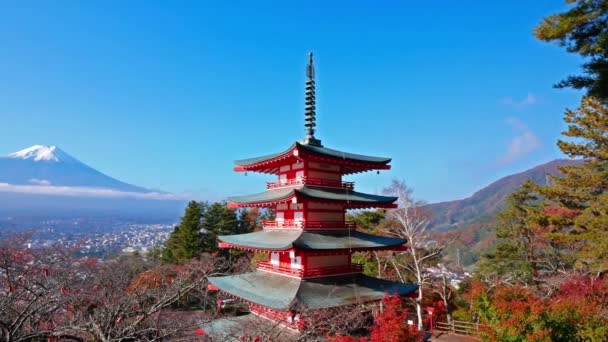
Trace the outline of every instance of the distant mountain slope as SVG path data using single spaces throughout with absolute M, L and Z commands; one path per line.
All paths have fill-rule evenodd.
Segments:
M 14 185 L 45 185 L 100 188 L 131 192 L 152 192 L 150 190 L 117 180 L 102 173 L 81 162 L 55 146 L 36 145 L 11 154 L 6 157 L 0 157 L 0 183 L 6 183 Z
M 186 198 L 168 193 L 155 191 L 120 181 L 104 174 L 81 162 L 55 146 L 34 145 L 28 148 L 0 158 L 0 217 L 11 217 L 15 215 L 22 217 L 67 217 L 87 215 L 99 216 L 146 217 L 150 219 L 171 217 L 177 219 L 185 204 Z
M 504 177 L 482 189 L 475 193 L 470 197 L 460 200 L 430 204 L 426 206 L 433 214 L 433 218 L 432 227 L 437 230 L 447 231 L 490 215 L 496 212 L 503 206 L 506 196 L 512 192 L 527 180 L 529 179 L 538 184 L 545 185 L 548 179 L 548 175 L 558 173 L 557 168 L 561 166 L 578 164 L 582 161 L 574 160 L 558 159 L 535 167 L 523 172 Z

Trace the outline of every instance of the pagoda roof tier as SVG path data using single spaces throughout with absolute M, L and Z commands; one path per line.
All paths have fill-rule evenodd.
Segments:
M 305 185 L 299 188 L 292 188 L 271 190 L 251 195 L 228 197 L 229 207 L 235 208 L 242 207 L 269 207 L 281 203 L 291 202 L 293 198 L 299 199 L 304 198 L 314 199 L 319 201 L 336 202 L 345 202 L 347 208 L 351 209 L 358 208 L 372 208 L 376 207 L 395 208 L 393 203 L 399 198 L 390 196 L 382 196 L 358 192 L 345 188 L 336 188 L 318 187 Z
M 252 313 L 239 316 L 228 317 L 217 319 L 204 323 L 200 327 L 206 336 L 210 337 L 215 341 L 241 342 L 243 336 L 263 336 L 271 338 L 272 341 L 296 341 L 298 336 L 294 330 L 287 328 L 284 325 Z
M 250 250 L 266 250 L 281 251 L 288 250 L 293 248 L 303 250 L 343 250 L 347 249 L 360 250 L 399 249 L 406 243 L 405 239 L 386 237 L 369 234 L 353 230 L 316 231 L 312 232 L 288 229 L 282 230 L 279 229 L 275 230 L 265 230 L 243 234 L 218 236 L 219 240 L 227 244 L 227 247 Z
M 342 174 L 350 174 L 374 170 L 383 170 L 390 169 L 389 163 L 391 158 L 368 156 L 344 152 L 320 146 L 296 142 L 287 149 L 281 152 L 263 156 L 235 161 L 236 166 L 233 170 L 242 172 L 249 171 L 278 174 L 280 166 L 286 163 L 288 159 L 313 161 L 324 162 L 342 166 Z
M 336 276 L 308 279 L 291 278 L 266 272 L 257 271 L 238 275 L 219 277 L 210 277 L 209 281 L 221 291 L 245 301 L 278 310 L 323 309 L 380 300 L 387 293 L 403 296 L 412 295 L 417 291 L 418 285 L 397 282 L 370 277 L 362 274 L 342 276 Z

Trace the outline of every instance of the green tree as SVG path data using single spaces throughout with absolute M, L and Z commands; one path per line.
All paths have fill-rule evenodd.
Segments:
M 203 251 L 204 244 L 203 235 L 201 232 L 201 218 L 203 214 L 203 204 L 191 200 L 188 204 L 180 223 L 170 235 L 165 244 L 162 257 L 163 262 L 168 263 L 174 263 L 185 260 L 191 259 L 200 255 Z
M 177 233 L 178 243 L 177 247 L 173 253 L 178 260 L 187 260 L 199 256 L 202 251 L 203 241 L 201 231 L 201 219 L 203 212 L 203 204 L 194 201 L 191 201 L 188 205 L 179 227 L 178 234 Z
M 176 225 L 173 230 L 169 235 L 167 240 L 165 241 L 163 249 L 162 248 L 161 259 L 162 263 L 167 264 L 176 264 L 178 261 L 176 257 L 173 252 L 176 250 L 178 242 L 178 237 L 179 225 Z
M 535 277 L 537 252 L 535 249 L 537 234 L 533 227 L 537 224 L 533 221 L 537 218 L 538 208 L 538 199 L 533 192 L 534 184 L 528 181 L 517 190 L 508 196 L 506 208 L 499 213 L 494 227 L 498 240 L 491 250 L 482 255 L 483 259 L 478 266 L 478 272 L 488 279 L 495 279 L 502 282 L 506 281 L 513 284 L 530 284 Z
M 587 60 L 583 65 L 584 74 L 570 76 L 556 85 L 561 88 L 570 87 L 577 89 L 587 89 L 589 95 L 595 96 L 603 101 L 608 101 L 608 0 L 565 0 L 570 5 L 569 9 L 561 13 L 546 17 L 535 29 L 535 34 L 537 38 L 544 41 L 557 43 L 569 52 L 579 54 Z
M 366 210 L 362 210 L 348 215 L 347 219 L 350 221 L 355 222 L 357 228 L 369 231 L 375 231 L 378 226 L 385 218 L 385 212 L 380 210 L 374 211 Z
M 486 254 L 484 260 L 480 265 L 480 273 L 486 275 L 496 275 L 501 280 L 509 279 L 521 284 L 531 284 L 532 279 L 537 284 L 545 276 L 574 269 L 582 272 L 605 273 L 608 269 L 608 108 L 600 102 L 590 97 L 585 97 L 577 110 L 567 110 L 564 118 L 569 128 L 562 134 L 571 140 L 558 140 L 558 147 L 569 157 L 583 159 L 582 164 L 565 166 L 560 168 L 561 175 L 552 176 L 552 183 L 546 186 L 537 186 L 529 182 L 509 197 L 507 208 L 499 215 L 496 227 L 496 231 L 499 241 L 492 252 Z
M 205 208 L 202 214 L 201 224 L 200 227 L 203 233 L 203 250 L 206 252 L 216 252 L 218 249 L 217 240 L 217 236 L 222 235 L 229 235 L 243 233 L 247 232 L 250 223 L 242 223 L 237 216 L 236 209 L 228 208 L 225 202 L 217 202 L 212 204 L 205 204 Z
M 567 166 L 560 168 L 563 177 L 553 177 L 553 184 L 539 188 L 539 192 L 547 198 L 547 219 L 553 240 L 562 244 L 578 270 L 603 273 L 608 271 L 608 107 L 591 97 L 585 97 L 577 110 L 567 110 L 565 118 L 568 128 L 563 135 L 573 139 L 568 141 L 558 140 L 558 147 L 570 157 L 584 159 L 583 165 Z
M 242 209 L 237 212 L 239 223 L 239 230 L 245 232 L 260 231 L 263 227 L 262 223 L 264 214 L 257 208 L 252 208 L 250 209 Z
M 276 216 L 274 210 L 269 208 L 265 209 L 264 209 L 261 214 L 260 221 L 271 221 L 275 220 Z
M 230 235 L 250 232 L 257 228 L 261 214 L 257 212 L 251 212 L 245 209 L 238 212 L 234 209 L 228 208 L 225 202 L 208 203 L 191 201 L 188 205 L 180 223 L 169 236 L 164 245 L 161 257 L 162 263 L 178 263 L 198 256 L 203 253 L 211 253 L 219 251 L 217 237 L 221 235 Z M 234 256 L 239 256 L 243 253 L 233 252 Z

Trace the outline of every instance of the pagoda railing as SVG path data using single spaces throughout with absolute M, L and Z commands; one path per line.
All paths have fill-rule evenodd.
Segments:
M 274 182 L 267 182 L 266 189 L 274 189 L 288 187 L 303 185 L 307 185 L 323 187 L 343 188 L 352 190 L 354 187 L 354 182 L 349 182 L 329 180 L 316 178 L 300 177 L 296 177 L 296 178 L 281 180 Z
M 280 265 L 274 265 L 269 262 L 258 261 L 257 264 L 257 269 L 259 270 L 270 271 L 288 274 L 289 275 L 293 275 L 301 278 L 303 270 L 299 269 L 293 268 Z
M 311 277 L 329 276 L 330 275 L 344 274 L 363 273 L 363 264 L 357 264 L 323 267 L 312 267 L 301 269 L 293 268 L 281 265 L 274 265 L 269 262 L 257 261 L 257 268 L 258 270 L 275 272 L 304 278 Z
M 275 220 L 264 220 L 262 223 L 265 228 L 295 228 L 318 229 L 352 229 L 356 228 L 355 222 L 329 221 L 316 221 L 294 220 L 283 220 L 279 221 Z

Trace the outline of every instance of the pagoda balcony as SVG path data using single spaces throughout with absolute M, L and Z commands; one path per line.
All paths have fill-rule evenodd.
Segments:
M 267 190 L 299 186 L 305 185 L 322 187 L 341 188 L 353 190 L 354 188 L 354 182 L 349 182 L 329 180 L 317 178 L 299 177 L 296 178 L 281 180 L 274 182 L 267 182 L 266 185 Z
M 283 228 L 300 228 L 310 230 L 342 229 L 355 229 L 356 225 L 355 222 L 329 221 L 315 221 L 293 220 L 284 220 L 280 221 L 272 220 L 264 220 L 262 223 L 264 228 L 276 229 Z
M 321 267 L 315 267 L 299 269 L 278 265 L 273 265 L 269 262 L 257 261 L 257 269 L 261 271 L 265 271 L 283 274 L 300 278 L 309 278 L 329 276 L 336 275 L 363 273 L 363 264 L 355 264 L 339 266 Z

